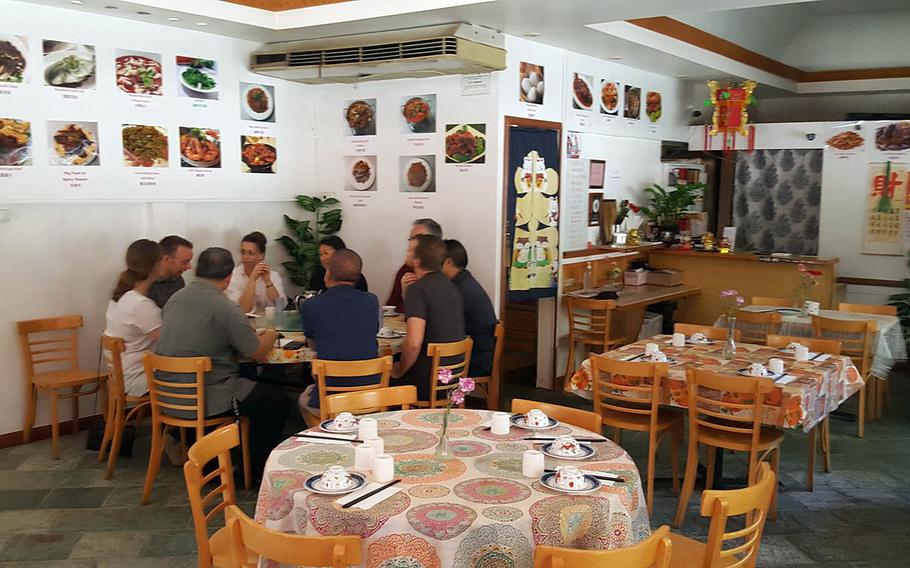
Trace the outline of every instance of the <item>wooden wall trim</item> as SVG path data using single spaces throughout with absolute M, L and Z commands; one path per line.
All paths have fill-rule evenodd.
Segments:
M 903 288 L 905 284 L 901 281 L 880 279 L 845 277 L 838 277 L 836 282 L 843 284 L 851 285 L 872 286 L 898 288 Z
M 0 435 L 0 449 L 15 446 L 22 445 L 22 430 Z M 33 428 L 31 432 L 30 442 L 48 439 L 51 437 L 51 425 L 47 425 Z M 104 417 L 100 414 L 80 418 L 80 431 L 84 431 Z M 73 424 L 71 420 L 60 422 L 60 434 L 61 436 L 73 433 Z
M 871 80 L 882 79 L 905 78 L 910 77 L 910 67 L 892 67 L 890 68 L 855 69 L 824 71 L 804 72 L 800 80 L 802 82 L 848 81 L 853 80 Z

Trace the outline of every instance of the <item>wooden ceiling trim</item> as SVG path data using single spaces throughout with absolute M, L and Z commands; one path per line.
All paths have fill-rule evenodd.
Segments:
M 352 0 L 223 0 L 228 2 L 246 6 L 276 12 L 333 4 L 351 1 Z
M 810 72 L 804 72 L 800 82 L 816 82 L 886 79 L 899 78 L 906 78 L 910 77 L 910 67 L 894 67 L 890 68 L 854 69 Z

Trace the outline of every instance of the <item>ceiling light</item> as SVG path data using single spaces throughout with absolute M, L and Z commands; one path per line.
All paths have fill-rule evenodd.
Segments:
M 110 10 L 116 10 L 120 8 L 117 6 L 112 5 L 108 5 L 103 8 Z
M 76 5 L 80 5 L 84 4 L 83 0 L 70 0 L 70 3 Z
M 676 75 L 676 79 L 677 78 L 681 79 L 688 78 L 688 75 L 684 74 L 678 74 L 680 75 Z
M 146 11 L 137 11 L 136 14 L 144 16 L 148 16 L 152 14 L 151 13 Z
M 166 20 L 173 22 L 180 21 L 180 19 L 175 17 L 170 17 Z
M 522 35 L 525 37 L 531 38 L 540 36 L 542 34 L 539 32 L 524 32 Z
M 607 59 L 610 60 L 621 60 L 625 58 L 623 56 L 615 55 L 612 56 L 608 56 Z
M 209 24 L 205 22 L 197 22 L 196 25 L 199 26 L 206 26 Z

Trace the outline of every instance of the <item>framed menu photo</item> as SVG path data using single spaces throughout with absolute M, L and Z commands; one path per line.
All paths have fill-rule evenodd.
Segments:
M 594 189 L 604 189 L 604 183 L 606 164 L 604 160 L 597 160 L 591 159 L 589 166 L 589 188 Z
M 588 227 L 595 227 L 600 226 L 601 216 L 601 208 L 603 204 L 603 193 L 590 193 L 589 196 L 588 219 Z

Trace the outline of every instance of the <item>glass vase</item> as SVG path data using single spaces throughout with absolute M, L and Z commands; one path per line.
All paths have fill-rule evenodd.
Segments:
M 727 338 L 724 344 L 722 354 L 722 358 L 728 360 L 734 359 L 736 355 L 736 345 L 734 339 L 736 318 L 730 315 L 726 316 L 727 326 Z
M 447 407 L 443 416 L 443 423 L 439 435 L 439 440 L 434 453 L 434 458 L 437 460 L 444 461 L 452 458 L 452 454 L 449 446 L 448 431 L 448 423 L 450 408 Z

